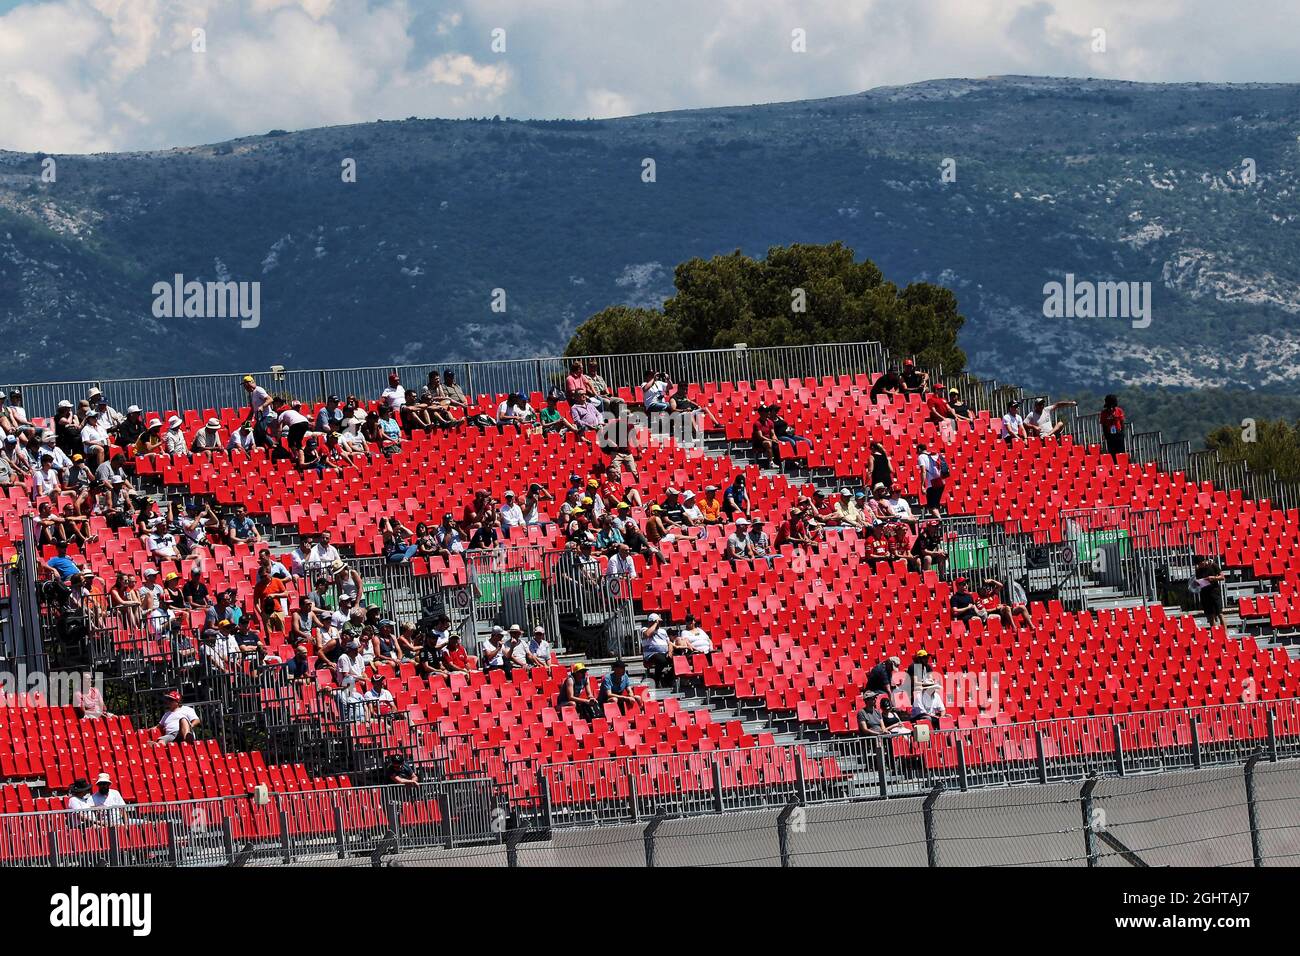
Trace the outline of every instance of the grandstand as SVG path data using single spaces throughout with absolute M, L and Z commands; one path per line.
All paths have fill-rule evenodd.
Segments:
M 176 863 L 380 854 L 401 844 L 438 846 L 653 817 L 824 803 L 1162 771 L 1300 755 L 1300 511 L 1289 487 L 1131 429 L 1126 453 L 1105 450 L 1095 416 L 1059 409 L 1067 430 L 1057 438 L 1004 442 L 1000 417 L 1020 390 L 930 368 L 929 381 L 957 388 L 972 411 L 968 420 L 937 417 L 921 392 L 872 390 L 895 359 L 876 343 L 597 357 L 608 386 L 604 411 L 645 407 L 644 370 L 666 371 L 702 433 L 694 439 L 640 425 L 627 441 L 509 421 L 511 394 L 575 417 L 565 358 L 455 366 L 468 394 L 464 406 L 414 398 L 461 421 L 425 431 L 418 412 L 397 411 L 400 447 L 385 454 L 389 374 L 417 391 L 431 367 L 262 373 L 194 378 L 20 386 L 29 428 L 7 429 L 34 451 L 47 427 L 70 457 L 76 453 L 76 402 L 96 387 L 114 407 L 139 406 L 142 421 L 179 419 L 185 446 L 214 419 L 221 449 L 170 454 L 121 442 L 121 472 L 136 498 L 122 521 L 111 484 L 78 483 L 75 463 L 47 494 L 19 475 L 0 497 L 0 552 L 5 560 L 4 668 L 9 674 L 97 673 L 106 679 L 103 708 L 11 690 L 0 720 L 0 862 L 38 866 L 92 860 Z M 915 521 L 835 519 L 834 499 L 871 499 L 877 442 Z M 562 706 L 566 680 L 583 670 L 600 681 L 625 657 L 636 702 Z M 511 668 L 491 664 L 490 633 L 513 624 L 542 628 L 553 651 L 545 667 L 519 654 Z M 740 475 L 748 496 L 714 522 L 665 523 L 685 490 L 729 489 Z M 650 680 L 655 622 L 672 634 L 692 614 L 713 649 L 675 652 L 663 687 Z M 613 570 L 591 511 L 620 511 L 647 539 Z M 103 826 L 104 811 L 67 811 L 69 788 L 105 773 L 128 806 Z M 756 410 L 773 403 L 799 442 L 787 443 L 779 468 L 754 450 Z M 1000 581 L 1010 613 L 955 617 L 954 594 L 981 581 Z M 197 717 L 196 741 L 159 744 L 159 724 L 175 691 Z M 522 502 L 536 484 L 537 514 L 497 541 L 483 532 L 510 494 Z M 943 449 L 948 475 L 940 509 L 927 510 L 917 448 Z M 767 553 L 730 561 L 723 552 L 745 516 L 772 528 Z M 350 419 L 328 395 L 357 395 L 360 453 L 338 454 L 324 436 Z M 904 719 L 888 734 L 864 733 L 860 710 L 883 695 Z M 177 580 L 135 608 L 119 575 Z M 1222 568 L 1222 617 L 1187 585 Z M 944 561 L 927 567 L 911 556 L 921 529 L 935 532 Z M 933 661 L 930 673 L 900 664 L 883 693 L 872 684 L 886 659 Z M 922 679 L 942 691 L 943 714 L 915 712 Z M 240 541 L 226 522 L 241 507 L 253 518 L 259 537 Z M 290 555 L 302 539 L 325 531 L 338 551 Z M 243 645 L 219 625 L 233 605 L 251 625 Z M 374 608 L 353 633 L 341 607 L 349 597 Z M 261 394 L 290 400 L 266 421 L 249 411 Z M 252 417 L 255 447 L 228 449 L 226 439 Z M 447 517 L 457 544 L 411 530 Z M 461 669 L 441 645 L 453 630 L 469 653 Z M 42 517 L 41 501 L 86 519 L 85 525 Z M 897 549 L 878 551 L 874 525 L 896 530 Z M 296 620 L 300 599 L 314 593 L 318 616 Z M 284 578 L 259 567 L 265 549 L 286 567 Z M 159 549 L 154 532 L 178 538 L 177 552 Z M 809 543 L 774 543 L 794 535 L 796 513 Z M 390 694 L 361 698 L 356 678 Z M 561 516 L 572 484 L 580 514 Z M 178 585 L 194 578 L 206 588 L 187 597 Z M 479 490 L 496 503 L 476 511 Z

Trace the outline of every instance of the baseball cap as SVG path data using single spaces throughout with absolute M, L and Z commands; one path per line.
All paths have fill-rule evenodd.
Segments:
M 666 490 L 666 494 L 670 495 L 674 495 L 679 494 L 678 489 L 670 486 Z
M 69 400 L 65 399 L 58 402 L 58 408 L 72 408 L 73 404 Z
M 599 481 L 595 478 L 590 478 L 587 482 L 587 487 L 599 487 Z
M 512 490 L 506 490 L 504 493 L 504 497 L 512 498 L 515 497 L 515 492 Z
M 173 690 L 164 695 L 164 699 L 171 701 L 180 702 L 182 699 L 180 692 Z
M 545 634 L 545 629 L 542 625 L 537 625 L 534 629 L 534 634 Z
M 390 384 L 394 384 L 399 383 L 400 379 L 399 375 L 395 372 L 389 374 L 388 379 Z
M 250 375 L 244 375 L 241 380 L 244 383 L 254 383 L 254 378 Z
M 841 487 L 839 494 L 843 496 L 850 496 L 852 493 L 850 489 L 846 487 Z
M 717 484 L 708 484 L 705 488 L 706 493 L 707 492 L 715 491 L 719 490 Z
M 491 630 L 491 633 L 496 634 L 502 634 L 506 631 L 499 625 L 494 625 Z
M 127 407 L 127 414 L 138 413 L 142 411 L 140 406 L 133 404 Z
M 652 613 L 648 615 L 647 620 L 652 623 L 658 622 L 661 620 L 661 616 L 657 613 Z
M 693 499 L 695 496 L 695 492 L 687 490 L 682 493 L 683 498 Z
M 617 508 L 621 510 L 625 509 L 629 509 L 631 507 L 629 503 L 625 501 L 621 501 L 617 503 Z
M 574 673 L 585 671 L 587 668 L 584 662 L 578 661 L 572 666 L 571 671 Z

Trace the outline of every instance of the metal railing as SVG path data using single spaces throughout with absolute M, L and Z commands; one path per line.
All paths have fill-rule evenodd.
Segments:
M 237 866 L 262 863 L 281 864 L 365 856 L 378 858 L 409 849 L 462 846 L 498 842 L 504 829 L 504 808 L 499 806 L 496 786 L 483 777 L 405 786 L 398 785 L 268 793 L 263 803 L 254 794 L 166 803 L 129 804 L 123 808 L 47 811 L 0 815 L 0 867 L 84 866 Z

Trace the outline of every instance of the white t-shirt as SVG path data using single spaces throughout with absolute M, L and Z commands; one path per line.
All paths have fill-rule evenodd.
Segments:
M 181 719 L 189 720 L 192 724 L 198 721 L 197 713 L 189 705 L 183 705 L 173 710 L 165 711 L 160 721 L 160 725 L 165 735 L 173 734 L 179 732 Z
M 1020 415 L 1012 413 L 1008 413 L 1002 417 L 1002 423 L 1001 436 L 1004 438 L 1008 436 L 1019 437 L 1023 437 L 1023 427 L 1024 419 Z
M 1051 431 L 1054 427 L 1053 416 L 1053 412 L 1057 405 L 1051 404 L 1044 407 L 1041 413 L 1037 412 L 1032 412 L 1025 418 L 1025 422 L 1031 424 L 1036 425 L 1041 433 L 1046 433 Z
M 530 404 L 526 402 L 522 407 L 508 400 L 499 404 L 497 415 L 498 419 L 517 419 L 524 420 L 533 417 L 534 412 Z
M 506 504 L 502 506 L 499 513 L 501 525 L 508 528 L 520 527 L 526 524 L 525 518 L 521 507 L 517 504 Z
M 642 643 L 642 656 L 647 658 L 656 653 L 669 654 L 670 646 L 665 629 L 661 625 L 652 636 L 648 637 L 643 636 Z
M 286 431 L 294 425 L 303 424 L 309 424 L 310 420 L 299 412 L 291 407 L 286 407 L 279 414 L 277 418 L 278 423 L 281 430 Z
M 346 430 L 339 435 L 339 447 L 346 451 L 354 453 L 361 453 L 366 451 L 366 438 L 358 431 L 350 430 Z
M 682 635 L 687 641 L 695 652 L 700 653 L 710 653 L 713 649 L 713 644 L 708 634 L 699 626 L 682 631 Z
M 394 697 L 390 691 L 386 688 L 379 690 L 370 687 L 363 696 L 364 700 L 369 703 L 378 703 L 391 705 L 395 705 Z
M 488 668 L 500 667 L 504 665 L 505 653 L 505 648 L 504 641 L 499 645 L 493 644 L 489 639 L 485 639 L 482 645 L 482 650 L 479 655 L 481 667 Z M 502 653 L 491 656 L 498 648 Z
M 630 554 L 625 557 L 616 554 L 608 560 L 607 575 L 622 575 L 632 579 L 636 577 L 636 569 L 634 561 Z
M 59 473 L 54 467 L 42 470 L 40 469 L 33 471 L 33 497 L 46 497 L 60 488 L 60 478 Z
M 97 423 L 93 424 L 88 423 L 82 427 L 80 435 L 83 443 L 87 445 L 107 445 L 109 441 L 109 436 L 107 430 Z
M 269 394 L 265 388 L 257 385 L 249 394 L 249 404 L 255 420 L 259 413 L 269 400 Z
M 309 552 L 309 562 L 325 565 L 330 565 L 335 561 L 340 559 L 341 555 L 337 548 L 333 544 L 323 547 L 319 544 L 315 544 Z
M 909 519 L 913 516 L 908 502 L 904 499 L 897 497 L 884 499 L 884 504 L 889 513 L 901 519 Z
M 527 651 L 540 661 L 549 661 L 552 655 L 551 648 L 548 642 L 544 639 L 539 641 L 534 638 L 528 641 L 526 645 Z
M 390 386 L 382 391 L 380 398 L 381 403 L 386 406 L 395 411 L 405 405 L 405 389 L 400 385 L 395 386 Z

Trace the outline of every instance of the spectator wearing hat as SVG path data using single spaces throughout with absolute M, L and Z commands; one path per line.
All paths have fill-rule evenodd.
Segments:
M 621 714 L 626 714 L 629 707 L 641 707 L 643 703 L 633 692 L 630 678 L 627 674 L 625 661 L 619 658 L 611 663 L 611 669 L 601 680 L 597 703 L 602 706 L 607 703 L 616 703 Z M 671 661 L 667 667 L 667 672 L 671 677 Z
M 987 620 L 987 613 L 970 592 L 968 586 L 968 579 L 964 577 L 959 577 L 954 580 L 954 590 L 949 599 L 950 609 L 954 620 L 969 624 L 972 619 Z
M 111 445 L 109 432 L 97 409 L 92 409 L 87 412 L 80 431 L 81 444 L 85 458 L 91 468 L 96 468 L 109 458 Z
M 1104 397 L 1103 407 L 1099 415 L 1099 422 L 1108 452 L 1113 458 L 1126 451 L 1126 417 L 1117 395 L 1109 394 Z
M 686 490 L 681 495 L 682 510 L 688 525 L 693 526 L 702 526 L 707 523 L 703 512 L 699 506 L 699 501 L 694 491 Z
M 718 494 L 719 490 L 717 484 L 709 484 L 705 487 L 703 497 L 698 499 L 696 504 L 701 516 L 701 523 L 710 525 L 723 523 L 723 501 Z
M 597 524 L 597 528 L 595 546 L 598 551 L 608 556 L 612 557 L 617 553 L 618 547 L 624 543 L 624 539 L 621 530 L 616 526 L 614 517 L 609 514 L 602 514 Z
M 66 810 L 84 812 L 92 806 L 88 798 L 92 791 L 92 786 L 85 777 L 76 777 L 70 787 L 66 805 Z M 78 819 L 88 819 L 88 815 Z
M 418 787 L 420 782 L 416 771 L 405 755 L 399 752 L 393 752 L 389 757 L 385 769 L 385 780 L 391 785 L 413 788 Z
M 459 526 L 455 522 L 453 514 L 449 512 L 444 514 L 442 522 L 432 530 L 432 535 L 437 554 L 441 555 L 444 559 L 450 559 L 451 555 L 461 553 L 464 549 Z
M 179 416 L 175 415 L 169 417 L 161 434 L 161 447 L 158 449 L 160 453 L 174 455 L 182 455 L 188 452 L 188 446 L 182 429 L 183 421 Z
M 557 709 L 562 710 L 568 706 L 573 706 L 578 715 L 589 721 L 595 720 L 601 714 L 600 705 L 593 694 L 589 672 L 585 663 L 579 661 L 574 664 L 560 687 L 557 697 Z
M 871 524 L 871 519 L 860 510 L 855 496 L 849 487 L 840 488 L 839 497 L 833 508 L 833 524 L 838 527 L 860 529 L 867 527 Z
M 753 547 L 749 535 L 749 520 L 741 515 L 736 521 L 734 530 L 727 538 L 724 544 L 723 555 L 735 567 L 738 561 L 748 561 L 752 567 Z
M 926 398 L 926 404 L 929 414 L 929 420 L 932 424 L 939 425 L 955 422 L 956 418 L 947 400 L 947 391 L 943 383 L 935 383 L 930 393 Z
M 1055 422 L 1053 416 L 1058 408 L 1077 407 L 1077 401 L 1064 401 L 1048 404 L 1045 398 L 1036 398 L 1034 404 L 1034 409 L 1024 420 L 1024 428 L 1028 437 L 1047 439 L 1055 437 L 1065 430 L 1065 422 Z
M 778 526 L 775 546 L 778 551 L 788 546 L 797 550 L 807 550 L 815 552 L 817 548 L 809 515 L 810 506 L 804 498 L 798 503 L 791 507 L 786 517 Z
M 903 364 L 901 379 L 903 386 L 903 392 L 908 395 L 924 395 L 929 385 L 929 374 L 919 370 L 912 359 L 906 359 Z
M 663 520 L 663 506 L 659 504 L 652 504 L 649 509 L 649 515 L 646 520 L 645 535 L 651 547 L 662 554 L 661 545 L 666 542 L 670 543 L 676 540 L 676 536 L 673 532 L 674 528 Z
M 480 668 L 485 671 L 500 669 L 508 670 L 511 665 L 508 639 L 505 630 L 498 625 L 494 625 L 489 633 L 484 639 L 478 656 Z
M 535 424 L 537 420 L 536 412 L 529 403 L 527 395 L 521 392 L 509 395 L 498 405 L 496 418 L 499 426 L 511 425 L 521 432 Z
M 174 743 L 195 743 L 195 731 L 200 723 L 199 717 L 192 707 L 183 704 L 181 694 L 177 691 L 171 691 L 164 695 L 165 709 L 158 725 L 162 735 L 154 741 L 155 745 L 164 745 Z
M 201 428 L 197 430 L 190 444 L 190 450 L 195 453 L 217 451 L 223 449 L 223 441 L 221 435 L 221 423 L 219 419 L 211 416 Z
M 772 417 L 765 406 L 760 406 L 758 413 L 751 430 L 751 442 L 752 450 L 759 460 L 779 469 L 782 465 L 780 443 L 776 435 L 774 422 Z
M 134 448 L 134 453 L 137 458 L 146 455 L 156 454 L 163 450 L 163 439 L 162 434 L 163 424 L 161 420 L 155 417 L 148 420 L 145 430 L 137 439 Z
M 110 428 L 110 432 L 118 446 L 124 449 L 131 449 L 146 429 L 143 411 L 139 405 L 132 404 L 128 406 L 126 413 L 121 422 Z
M 947 401 L 955 422 L 973 422 L 974 417 L 973 413 L 956 388 L 949 388 L 947 394 Z
M 765 560 L 769 567 L 773 566 L 775 559 L 775 555 L 772 550 L 771 540 L 765 529 L 765 521 L 761 518 L 755 518 L 750 521 L 747 535 L 751 553 L 753 558 Z
M 515 491 L 507 489 L 504 493 L 504 500 L 500 507 L 498 514 L 501 535 L 504 539 L 509 540 L 513 531 L 518 530 L 522 534 L 526 534 L 527 523 L 522 508 L 516 501 Z
M 622 533 L 624 537 L 624 542 L 631 554 L 641 556 L 648 566 L 652 563 L 660 565 L 666 564 L 667 560 L 660 549 L 651 545 L 648 538 L 641 530 L 635 519 L 629 517 L 624 521 Z
M 525 645 L 525 662 L 528 667 L 545 667 L 549 674 L 553 665 L 553 652 L 551 646 L 547 640 L 545 628 L 541 625 L 536 625 L 530 638 Z

